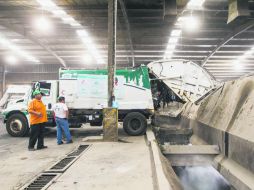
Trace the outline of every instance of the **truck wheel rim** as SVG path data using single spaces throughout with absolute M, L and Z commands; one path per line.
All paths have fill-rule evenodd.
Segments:
M 140 120 L 135 118 L 136 119 L 132 119 L 130 122 L 131 128 L 135 130 L 138 130 L 141 126 L 141 121 Z
M 21 131 L 22 129 L 22 122 L 21 121 L 16 119 L 17 120 L 13 120 L 10 124 L 10 128 L 12 131 L 12 132 L 16 133 Z

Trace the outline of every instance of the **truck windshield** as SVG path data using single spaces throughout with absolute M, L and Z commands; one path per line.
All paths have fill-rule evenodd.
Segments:
M 36 82 L 38 83 L 34 83 L 33 86 L 33 92 L 35 89 L 39 89 L 42 93 L 43 96 L 50 96 L 51 87 L 51 83 L 43 82 Z

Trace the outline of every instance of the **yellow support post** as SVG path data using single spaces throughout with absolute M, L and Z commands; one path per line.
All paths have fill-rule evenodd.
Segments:
M 103 140 L 106 141 L 113 142 L 117 142 L 118 140 L 118 109 L 116 108 L 104 108 L 103 111 Z

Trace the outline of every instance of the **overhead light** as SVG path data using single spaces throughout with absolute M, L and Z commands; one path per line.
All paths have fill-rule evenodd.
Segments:
M 34 25 L 36 28 L 37 29 L 41 31 L 46 32 L 50 31 L 52 28 L 50 21 L 46 18 L 42 16 L 40 17 L 35 20 L 34 21 Z
M 66 12 L 60 9 L 56 9 L 58 10 L 53 10 L 52 12 L 55 16 L 60 17 L 68 15 L 66 13 Z
M 205 0 L 190 0 L 187 5 L 187 9 L 201 9 L 203 5 L 203 2 L 204 4 Z
M 51 8 L 56 7 L 56 4 L 51 0 L 37 0 L 38 3 L 42 6 L 46 8 Z
M 98 58 L 97 61 L 98 64 L 105 64 L 105 62 L 102 58 Z
M 185 29 L 192 32 L 192 31 L 196 31 L 199 27 L 200 24 L 198 19 L 196 17 L 190 16 L 188 17 L 186 17 L 184 18 L 181 26 Z
M 46 10 L 50 12 L 60 19 L 62 19 L 64 23 L 71 25 L 69 26 L 78 27 L 82 28 L 82 25 L 72 17 L 59 7 L 51 0 L 37 0 L 38 3 Z M 99 64 L 103 64 L 105 63 L 94 43 L 92 39 L 84 29 L 78 29 L 76 31 L 81 41 L 85 44 L 91 55 L 93 55 L 93 58 L 96 59 Z
M 172 37 L 174 38 L 170 38 L 168 43 L 171 44 L 176 44 L 178 40 L 178 38 Z
M 249 56 L 253 54 L 253 51 L 250 50 L 244 53 L 245 56 Z
M 89 36 L 87 32 L 88 31 L 82 30 L 78 30 L 75 32 L 79 35 L 77 36 L 84 37 L 88 37 Z
M 93 59 L 92 58 L 89 54 L 85 54 L 82 58 L 82 61 L 84 61 L 84 63 L 91 63 Z
M 168 59 L 172 57 L 173 53 L 171 50 L 170 52 L 166 52 L 164 56 L 164 59 Z
M 238 71 L 242 71 L 243 70 L 243 66 L 240 62 L 236 61 L 235 63 L 234 61 L 234 70 Z
M 172 30 L 171 35 L 171 36 L 176 37 L 180 37 L 182 32 L 181 30 L 175 29 L 176 30 Z
M 24 58 L 28 61 L 30 61 L 38 63 L 40 62 L 39 60 L 32 56 L 27 52 L 21 49 L 17 46 L 9 41 L 5 38 L 1 36 L 0 37 L 0 44 L 4 47 L 9 49 L 19 56 Z
M 70 23 L 74 22 L 75 20 L 75 19 L 68 15 L 65 16 L 61 18 L 64 22 L 65 22 L 69 24 Z
M 81 27 L 82 25 L 76 21 L 74 21 L 69 24 L 72 26 L 77 27 Z
M 19 61 L 18 60 L 15 56 L 11 55 L 8 55 L 4 57 L 5 62 L 9 64 L 15 64 Z
M 170 43 L 167 47 L 167 50 L 174 50 L 176 45 L 170 45 Z

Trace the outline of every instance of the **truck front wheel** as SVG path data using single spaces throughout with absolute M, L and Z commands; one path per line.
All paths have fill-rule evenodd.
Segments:
M 29 130 L 26 117 L 22 114 L 21 113 L 11 115 L 7 120 L 6 125 L 7 132 L 12 136 L 15 137 L 22 137 L 28 134 Z
M 123 121 L 123 128 L 128 135 L 136 136 L 141 135 L 145 133 L 147 128 L 147 122 L 146 117 L 142 114 L 138 112 L 133 112 L 128 114 L 127 114 Z

